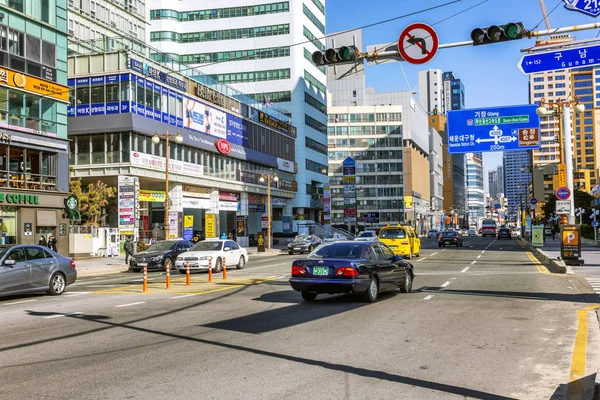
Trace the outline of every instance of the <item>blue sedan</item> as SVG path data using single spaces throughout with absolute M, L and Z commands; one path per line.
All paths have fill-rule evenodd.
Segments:
M 379 293 L 383 291 L 400 289 L 405 294 L 411 292 L 414 275 L 414 270 L 412 265 L 393 253 L 389 247 L 382 243 L 368 242 L 344 241 L 328 244 L 324 244 L 311 253 L 305 258 L 294 261 L 292 267 L 292 276 L 289 281 L 292 288 L 301 293 L 305 301 L 314 301 L 318 294 L 328 294 L 353 293 L 362 295 L 364 300 L 368 302 L 376 301 Z

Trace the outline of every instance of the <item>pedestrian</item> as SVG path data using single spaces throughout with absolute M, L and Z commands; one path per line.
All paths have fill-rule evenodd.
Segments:
M 221 237 L 220 238 L 220 239 L 225 240 L 227 239 L 227 237 L 225 233 L 222 233 Z
M 124 244 L 125 256 L 125 264 L 129 264 L 129 259 L 133 254 L 133 243 L 131 239 L 132 238 L 128 236 Z
M 552 239 L 555 240 L 555 236 L 557 232 L 556 231 L 556 227 L 553 227 L 552 230 Z
M 54 251 L 57 252 L 57 239 L 52 235 L 50 235 L 48 239 L 48 243 L 47 244 L 49 249 Z
M 38 244 L 41 246 L 47 247 L 47 245 L 46 238 L 42 235 L 41 234 Z

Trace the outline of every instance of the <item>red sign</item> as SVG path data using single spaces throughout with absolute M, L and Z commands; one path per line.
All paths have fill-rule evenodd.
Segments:
M 239 201 L 240 199 L 240 197 L 238 193 L 230 192 L 219 191 L 219 200 L 222 201 Z
M 221 139 L 215 143 L 215 144 L 218 151 L 222 154 L 226 155 L 230 153 L 231 149 L 231 145 L 227 140 Z
M 437 34 L 431 26 L 421 23 L 416 23 L 410 25 L 401 32 L 398 42 L 398 50 L 403 59 L 412 64 L 422 64 L 431 60 L 435 55 L 438 49 L 439 41 Z

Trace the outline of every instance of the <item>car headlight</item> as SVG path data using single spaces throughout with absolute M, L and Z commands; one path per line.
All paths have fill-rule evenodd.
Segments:
M 156 256 L 151 258 L 151 260 L 155 262 L 158 261 L 162 261 L 164 257 L 163 255 L 159 255 L 161 256 Z
M 176 261 L 183 261 L 183 257 L 179 256 L 176 258 Z

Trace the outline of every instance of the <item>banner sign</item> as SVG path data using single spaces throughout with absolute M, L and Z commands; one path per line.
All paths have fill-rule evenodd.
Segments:
M 164 203 L 165 201 L 166 196 L 164 191 L 139 190 L 139 201 L 150 202 L 157 202 Z
M 194 217 L 193 215 L 185 215 L 184 218 L 184 228 L 183 239 L 191 241 L 193 238 Z
M 166 169 L 166 159 L 163 157 L 132 151 L 130 154 L 130 162 L 132 166 L 156 170 L 164 172 Z M 197 176 L 195 177 L 203 176 L 203 165 L 194 164 L 177 160 L 169 159 L 169 173 L 177 173 L 189 176 Z
M 544 236 L 543 232 L 544 230 L 544 226 L 542 225 L 536 225 L 532 227 L 532 245 L 541 247 L 544 243 Z
M 217 237 L 216 228 L 216 214 L 206 213 L 205 218 L 205 228 L 206 238 L 215 238 Z

